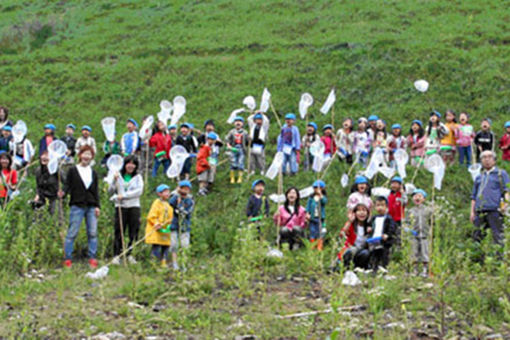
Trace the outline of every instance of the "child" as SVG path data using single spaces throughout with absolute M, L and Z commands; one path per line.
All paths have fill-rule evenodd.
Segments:
M 97 152 L 96 143 L 94 138 L 91 135 L 92 129 L 89 125 L 84 125 L 81 129 L 82 136 L 78 138 L 78 139 L 75 145 L 75 152 L 78 153 L 82 147 L 87 145 L 91 147 L 93 150 L 95 155 Z
M 412 240 L 412 248 L 415 264 L 415 274 L 419 274 L 419 269 L 420 263 L 423 267 L 421 273 L 422 277 L 428 277 L 429 248 L 430 220 L 431 219 L 433 212 L 431 208 L 427 207 L 424 203 L 426 199 L 427 195 L 425 191 L 421 189 L 416 189 L 412 195 L 414 206 L 410 209 L 408 214 L 405 219 L 405 224 L 411 226 L 413 235 Z
M 366 239 L 368 234 L 372 231 L 369 223 L 370 211 L 368 207 L 362 203 L 358 203 L 353 209 L 354 210 L 348 212 L 348 220 L 340 232 L 340 238 L 345 240 L 344 246 L 337 255 L 339 262 L 343 261 L 345 267 L 348 268 L 352 265 L 359 268 L 368 269 L 370 258 L 370 253 L 367 247 Z
M 355 208 L 354 207 L 360 203 L 363 203 L 370 211 L 373 204 L 370 197 L 371 193 L 371 188 L 368 179 L 364 176 L 360 175 L 355 178 L 355 181 L 351 189 L 351 193 L 348 198 L 347 205 L 347 209 L 351 211 Z
M 13 160 L 15 169 L 19 170 L 26 167 L 31 161 L 34 155 L 35 151 L 31 142 L 25 135 L 21 141 L 17 143 L 15 142 L 14 138 L 11 140 L 12 150 L 14 158 Z
M 121 149 L 124 156 L 135 155 L 139 151 L 140 147 L 140 139 L 136 130 L 138 128 L 138 124 L 135 119 L 129 118 L 127 122 L 127 128 L 128 132 L 123 135 L 121 139 Z
M 318 180 L 313 183 L 314 194 L 308 198 L 306 210 L 306 218 L 309 223 L 309 227 L 310 233 L 309 238 L 314 248 L 316 246 L 319 251 L 322 251 L 323 247 L 323 239 L 326 233 L 325 214 L 325 206 L 328 202 L 326 194 L 326 186 L 325 182 L 321 180 Z M 317 245 L 313 244 L 317 241 Z
M 184 250 L 189 247 L 190 242 L 191 220 L 191 216 L 194 209 L 194 201 L 191 195 L 191 183 L 187 180 L 179 181 L 177 193 L 172 195 L 169 201 L 174 210 L 174 215 L 171 224 L 171 242 L 172 264 L 174 270 L 179 270 L 177 259 L 177 252 L 179 248 L 179 241 L 181 246 Z
M 197 154 L 197 148 L 193 136 L 190 135 L 191 127 L 189 123 L 182 123 L 180 126 L 180 135 L 176 139 L 176 144 L 184 147 L 188 153 L 193 154 Z M 181 171 L 181 178 L 188 180 L 190 175 L 192 164 L 192 157 L 188 157 L 184 163 L 183 167 Z
M 310 151 L 310 147 L 312 143 L 313 143 L 320 138 L 317 132 L 317 128 L 318 130 L 317 124 L 313 122 L 309 122 L 307 125 L 306 132 L 302 139 L 302 144 L 305 149 L 305 162 L 304 167 L 306 171 L 311 170 L 313 164 L 314 158 Z
M 55 207 L 59 188 L 58 177 L 58 173 L 50 174 L 48 170 L 49 156 L 48 151 L 44 151 L 39 158 L 40 162 L 40 166 L 35 170 L 36 186 L 36 195 L 33 201 L 36 208 L 42 208 L 48 201 L 48 211 L 50 215 L 53 215 L 55 211 Z
M 10 195 L 12 191 L 16 190 L 18 182 L 18 176 L 16 170 L 12 170 L 12 159 L 9 153 L 2 150 L 0 153 L 0 204 L 5 207 L 5 201 L 8 201 L 10 199 Z M 11 126 L 5 125 L 4 128 Z
M 441 139 L 440 144 L 441 144 L 440 149 L 440 154 L 447 165 L 450 165 L 454 163 L 455 157 L 456 147 L 456 143 L 455 134 L 457 130 L 457 126 L 456 115 L 453 110 L 447 110 L 445 117 L 446 121 L 445 126 L 449 129 L 448 133 Z
M 109 158 L 113 155 L 121 155 L 121 148 L 118 142 L 114 140 L 115 141 L 111 141 L 105 140 L 103 147 L 104 156 L 102 160 L 101 161 L 101 167 L 105 167 Z
M 256 171 L 260 171 L 260 174 L 263 175 L 265 170 L 265 143 L 268 136 L 269 124 L 269 120 L 267 116 L 261 112 L 257 112 L 257 113 L 248 117 L 250 145 L 251 149 L 250 154 L 249 170 L 252 175 Z
M 294 250 L 298 248 L 304 233 L 304 229 L 306 226 L 306 211 L 300 204 L 300 198 L 299 189 L 292 187 L 285 192 L 285 203 L 279 207 L 277 212 L 274 215 L 274 222 L 279 229 L 279 233 L 282 243 L 286 241 L 289 245 L 289 249 Z
M 370 139 L 372 142 L 375 138 L 375 137 L 377 130 L 377 122 L 379 121 L 379 117 L 376 115 L 370 115 L 368 118 L 368 126 L 367 131 L 369 134 Z
M 402 128 L 400 124 L 393 124 L 391 128 L 392 132 L 390 136 L 387 139 L 387 152 L 389 156 L 390 164 L 394 165 L 394 155 L 396 151 L 400 149 L 405 150 L 407 146 L 407 142 L 406 138 L 402 136 Z
M 198 153 L 197 158 L 197 163 L 196 168 L 197 174 L 197 178 L 199 182 L 199 190 L 198 195 L 203 196 L 207 195 L 208 191 L 208 186 L 213 183 L 215 174 L 214 169 L 212 165 L 209 161 L 212 155 L 212 148 L 217 139 L 217 135 L 213 132 L 209 132 L 207 135 L 206 144 L 202 145 Z
M 12 143 L 13 139 L 12 134 L 12 127 L 9 125 L 5 125 L 2 128 L 1 132 L 2 134 L 0 138 L 0 151 L 3 151 L 8 153 L 11 154 Z
M 171 137 L 167 134 L 166 129 L 165 123 L 159 120 L 156 127 L 157 131 L 152 135 L 149 141 L 150 147 L 155 149 L 154 154 L 154 161 L 152 171 L 152 177 L 156 177 L 159 169 L 160 165 L 163 165 L 163 171 L 165 175 L 170 165 L 170 159 L 169 154 L 172 144 Z
M 394 240 L 394 222 L 392 218 L 388 213 L 388 200 L 383 196 L 376 197 L 375 208 L 376 215 L 372 218 L 370 223 L 371 227 L 371 231 L 368 236 L 371 261 L 371 267 L 374 271 L 374 273 L 378 271 L 379 267 L 386 268 L 389 263 L 389 258 L 390 250 Z
M 321 138 L 321 140 L 325 146 L 324 155 L 325 160 L 331 159 L 332 155 L 336 152 L 336 145 L 335 140 L 332 134 L 333 128 L 334 127 L 330 124 L 326 124 L 323 128 L 323 135 Z
M 491 130 L 492 121 L 488 118 L 484 118 L 481 123 L 481 130 L 476 135 L 474 139 L 474 143 L 476 147 L 476 152 L 477 162 L 480 162 L 480 156 L 482 152 L 487 150 L 494 151 L 496 138 L 494 134 Z
M 352 118 L 345 118 L 342 124 L 342 128 L 337 131 L 336 137 L 337 153 L 340 159 L 341 160 L 345 160 L 348 164 L 352 164 L 353 160 L 352 158 L 354 138 L 353 125 L 354 124 Z
M 366 118 L 362 117 L 358 119 L 358 130 L 354 134 L 353 150 L 355 155 L 359 154 L 359 159 L 364 168 L 366 167 L 368 160 L 370 149 L 372 139 L 371 139 L 370 135 L 367 131 L 367 122 Z
M 440 122 L 441 114 L 435 110 L 430 113 L 430 117 L 428 127 L 426 132 L 427 136 L 425 150 L 426 148 L 426 155 L 430 155 L 434 154 L 438 152 L 440 148 L 440 141 L 448 134 L 449 130 L 444 124 Z
M 170 144 L 175 145 L 177 137 L 177 126 L 174 124 L 168 126 L 168 133 L 170 137 L 172 142 L 172 143 Z
M 269 217 L 269 202 L 264 194 L 265 188 L 265 181 L 261 179 L 257 179 L 252 184 L 252 190 L 254 192 L 250 196 L 246 208 L 246 215 L 248 219 L 263 217 Z
M 402 220 L 405 215 L 405 208 L 407 204 L 407 196 L 404 189 L 403 185 L 403 181 L 400 176 L 396 176 L 391 179 L 390 186 L 390 194 L 388 197 L 388 213 L 392 218 L 395 223 L 395 234 L 394 232 L 395 240 L 395 244 L 400 247 L 401 241 L 401 224 Z
M 499 148 L 502 150 L 503 154 L 502 159 L 505 161 L 510 161 L 510 121 L 507 121 L 504 126 L 505 130 L 505 134 L 501 137 L 499 144 Z
M 284 175 L 287 173 L 287 167 L 290 166 L 290 173 L 292 177 L 297 173 L 298 169 L 299 157 L 299 152 L 301 147 L 300 134 L 298 129 L 295 125 L 296 116 L 292 113 L 288 113 L 285 117 L 285 124 L 282 128 L 277 140 L 277 152 L 283 152 L 284 158 L 282 166 L 282 171 Z
M 373 144 L 374 142 L 374 148 L 379 147 L 385 149 L 386 145 L 387 136 L 386 127 L 386 123 L 383 119 L 378 119 L 376 123 L 376 129 L 374 135 Z
M 170 196 L 170 188 L 164 184 L 160 184 L 156 190 L 158 197 L 152 204 L 149 212 L 147 216 L 146 233 L 145 231 L 146 236 L 145 243 L 153 245 L 152 246 L 151 254 L 161 263 L 161 266 L 166 268 L 167 264 L 168 254 L 171 243 L 170 236 L 168 233 L 159 232 L 159 230 L 167 227 L 172 221 L 173 217 L 173 208 L 169 205 L 168 200 Z
M 248 136 L 247 132 L 243 129 L 244 121 L 243 117 L 237 116 L 234 121 L 234 128 L 230 130 L 230 131 L 226 137 L 227 147 L 231 151 L 230 178 L 230 182 L 231 184 L 235 183 L 235 171 L 239 172 L 238 173 L 238 178 L 237 183 L 242 183 L 243 174 L 244 168 L 244 162 L 246 153 L 246 149 L 248 145 Z
M 48 146 L 56 139 L 54 134 L 56 129 L 55 125 L 53 124 L 46 124 L 44 127 L 44 136 L 40 139 L 39 146 L 39 156 L 43 155 L 41 154 L 46 151 Z
M 0 106 L 0 129 L 7 125 L 12 127 L 13 125 L 12 121 L 8 119 L 9 113 L 8 107 Z
M 64 159 L 64 163 L 67 164 L 73 164 L 74 162 L 74 157 L 76 153 L 75 148 L 77 140 L 73 136 L 76 129 L 76 126 L 73 124 L 68 124 L 66 127 L 65 134 L 61 139 L 66 145 L 67 147 L 66 156 Z
M 463 111 L 459 116 L 460 123 L 455 131 L 456 144 L 458 148 L 459 156 L 459 161 L 460 165 L 464 165 L 464 158 L 466 158 L 466 166 L 469 167 L 472 161 L 472 150 L 471 146 L 475 135 L 473 127 L 471 124 L 468 124 L 469 119 L 469 115 Z
M 423 160 L 425 152 L 425 144 L 426 138 L 422 122 L 419 120 L 413 120 L 410 131 L 410 133 L 407 138 L 407 144 L 410 149 L 411 165 L 418 166 Z

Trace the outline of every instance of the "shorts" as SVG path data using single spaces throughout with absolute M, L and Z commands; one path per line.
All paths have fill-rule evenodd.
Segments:
M 204 182 L 213 183 L 215 178 L 215 171 L 211 168 L 198 174 L 197 178 L 199 182 Z

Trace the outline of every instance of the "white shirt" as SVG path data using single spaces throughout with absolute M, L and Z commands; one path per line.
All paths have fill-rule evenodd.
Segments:
M 384 225 L 385 216 L 379 216 L 375 218 L 375 228 L 373 236 L 374 238 L 377 237 L 382 237 L 383 233 L 383 229 Z
M 79 163 L 76 167 L 80 176 L 81 179 L 86 189 L 88 190 L 93 181 L 92 174 L 92 168 L 89 166 L 82 167 Z
M 365 231 L 363 226 L 358 225 L 357 227 L 356 234 L 355 246 L 357 247 L 361 247 L 365 242 L 366 238 L 365 235 Z

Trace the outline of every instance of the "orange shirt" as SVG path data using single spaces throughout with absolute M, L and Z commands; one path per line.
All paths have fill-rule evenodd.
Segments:
M 457 128 L 457 123 L 453 122 L 448 122 L 450 123 L 445 123 L 445 124 L 449 131 L 447 135 L 441 140 L 441 145 L 445 145 L 454 146 L 456 145 L 455 135 L 455 131 L 458 127 Z

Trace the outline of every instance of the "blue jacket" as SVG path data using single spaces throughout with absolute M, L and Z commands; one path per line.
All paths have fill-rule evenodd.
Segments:
M 44 136 L 40 139 L 39 146 L 39 156 L 43 154 L 42 153 L 46 151 L 48 146 L 46 142 L 46 136 Z M 53 141 L 57 139 L 57 138 L 53 136 Z
M 0 136 L 0 150 L 7 152 L 11 151 L 10 148 L 10 143 L 12 140 L 12 136 L 10 136 L 7 139 L 2 136 L 1 138 Z
M 277 142 L 277 151 L 283 151 L 284 145 L 289 145 L 293 147 L 293 151 L 300 150 L 301 144 L 299 129 L 295 126 L 290 127 L 290 128 L 286 125 L 284 125 L 278 137 Z
M 310 214 L 311 218 L 312 219 L 316 219 L 318 218 L 315 214 L 316 207 L 317 203 L 314 199 L 314 195 L 313 195 L 308 198 L 306 209 L 306 212 Z M 323 196 L 321 200 L 320 201 L 320 210 L 321 208 L 320 214 L 321 220 L 324 220 L 326 216 L 325 211 L 325 207 L 328 201 L 326 196 Z
M 501 199 L 508 190 L 508 185 L 510 181 L 508 173 L 504 170 L 495 167 L 489 171 L 483 171 L 475 180 L 471 197 L 471 199 L 476 201 L 475 208 L 476 211 L 494 211 L 499 210 Z
M 132 154 L 137 151 L 139 150 L 139 137 L 137 131 L 132 131 L 134 132 L 128 132 L 123 135 L 121 141 L 121 149 L 124 154 Z
M 194 209 L 194 203 L 193 199 L 189 196 L 181 200 L 181 201 L 178 205 L 178 200 L 180 195 L 174 193 L 169 200 L 169 204 L 173 207 L 174 211 L 173 218 L 171 224 L 171 231 L 177 231 L 179 228 L 179 223 L 181 228 L 181 232 L 189 232 L 191 229 L 191 216 Z

